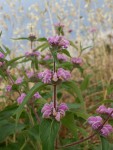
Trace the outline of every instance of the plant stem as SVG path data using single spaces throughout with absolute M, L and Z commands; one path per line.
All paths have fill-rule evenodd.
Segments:
M 55 84 L 53 84 L 53 98 L 54 108 L 56 111 L 56 107 L 57 95 L 57 85 Z M 55 73 L 56 71 L 56 63 L 54 58 L 53 72 Z

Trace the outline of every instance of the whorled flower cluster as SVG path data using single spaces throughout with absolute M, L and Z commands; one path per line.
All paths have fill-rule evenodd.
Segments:
M 105 137 L 110 135 L 111 132 L 112 134 L 113 130 L 113 127 L 109 124 L 104 124 L 103 126 L 103 119 L 99 116 L 92 116 L 88 118 L 88 122 L 92 127 L 93 129 L 99 131 L 100 134 Z M 113 112 L 113 108 L 107 108 L 103 105 L 102 105 L 96 110 L 97 112 L 97 113 L 101 114 L 105 114 L 110 115 L 111 113 L 111 117 L 113 117 L 113 113 L 111 112 Z
M 102 114 L 106 114 L 109 115 L 110 113 L 112 118 L 113 118 L 113 113 L 111 114 L 111 113 L 113 110 L 113 108 L 108 107 L 108 109 L 106 106 L 103 105 L 99 106 L 99 107 L 96 111 L 97 113 Z
M 58 53 L 57 55 L 57 59 L 61 61 L 66 62 L 67 61 L 67 57 L 65 55 Z
M 40 52 L 36 51 L 37 52 L 26 52 L 25 55 L 26 57 L 35 56 L 37 57 L 40 56 Z
M 65 62 L 67 61 L 67 57 L 63 54 L 58 53 L 57 55 L 57 59 L 60 61 Z M 44 60 L 48 60 L 52 59 L 52 55 L 51 54 L 47 54 L 43 59 Z
M 52 101 L 50 104 L 46 103 L 43 107 L 41 111 L 43 114 L 43 118 L 55 118 L 56 121 L 57 119 L 58 123 L 61 119 L 61 118 L 65 116 L 65 112 L 68 110 L 68 106 L 64 103 L 61 103 L 59 106 L 58 104 L 55 111 L 55 109 Z
M 58 71 L 54 73 L 54 72 L 48 69 L 45 70 L 45 71 L 38 73 L 38 78 L 42 80 L 42 82 L 47 83 L 51 83 L 52 81 L 56 82 L 60 79 L 61 80 L 65 80 L 65 81 L 70 79 L 71 77 L 71 73 L 67 70 L 62 69 L 64 68 L 60 68 L 57 70 Z
M 63 48 L 63 49 L 68 48 L 68 47 L 70 44 L 68 40 L 66 40 L 64 36 L 60 36 L 56 35 L 56 36 L 49 37 L 48 40 L 49 44 L 54 47 Z
M 71 62 L 76 65 L 81 65 L 83 61 L 82 60 L 81 58 L 73 57 L 72 59 L 71 57 Z

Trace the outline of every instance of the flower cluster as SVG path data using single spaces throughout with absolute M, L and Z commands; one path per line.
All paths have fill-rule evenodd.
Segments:
M 53 25 L 56 27 L 62 27 L 63 29 L 64 25 L 65 24 L 61 24 L 60 22 Z
M 47 83 L 51 83 L 51 81 L 55 81 L 55 82 L 59 80 L 57 79 L 64 80 L 69 80 L 71 77 L 71 75 L 69 71 L 62 69 L 64 68 L 60 68 L 56 71 L 58 72 L 53 73 L 51 70 L 47 69 L 45 71 L 38 73 L 38 78 L 43 80 L 42 81 L 42 82 Z
M 48 41 L 51 46 L 53 46 L 61 48 L 68 48 L 69 44 L 70 44 L 68 40 L 67 40 L 62 36 L 61 36 L 56 35 L 56 36 L 50 37 L 49 36 Z
M 57 55 L 57 59 L 61 61 L 66 62 L 67 61 L 67 57 L 65 55 L 58 53 Z
M 113 132 L 113 128 L 110 124 L 106 124 L 102 126 L 102 122 L 103 122 L 102 118 L 100 116 L 96 116 L 94 117 L 92 116 L 88 118 L 88 122 L 92 127 L 94 130 L 99 130 L 99 126 L 100 128 L 100 134 L 105 137 L 110 135 L 111 132 Z
M 52 59 L 52 55 L 51 54 L 47 54 L 44 58 L 43 60 L 48 60 Z
M 4 58 L 5 56 L 1 51 L 0 54 L 0 58 Z
M 113 108 L 108 107 L 108 108 L 103 105 L 99 106 L 99 107 L 96 111 L 97 113 L 102 114 L 108 114 L 109 115 L 110 113 L 112 118 L 113 118 L 113 113 L 111 112 L 113 112 Z M 111 114 L 111 113 L 112 113 L 112 114 Z
M 23 82 L 23 78 L 21 77 L 19 77 L 15 82 L 15 84 L 21 84 Z
M 38 78 L 43 80 L 41 81 L 45 83 L 50 83 L 52 78 L 52 71 L 48 69 L 45 70 L 45 71 L 38 73 Z
M 41 98 L 41 94 L 40 96 L 39 92 L 36 92 L 34 95 L 35 100 L 36 99 L 40 99 Z
M 37 52 L 26 52 L 25 55 L 26 57 L 35 56 L 37 57 L 40 56 L 40 52 L 36 51 Z
M 20 105 L 23 101 L 26 95 L 27 94 L 23 93 L 20 95 L 21 96 L 17 98 L 18 105 L 19 103 Z
M 108 137 L 110 133 L 113 132 L 113 127 L 109 124 L 107 124 L 103 125 L 102 122 L 103 124 L 103 120 L 100 116 L 96 116 L 94 117 L 92 116 L 88 118 L 88 122 L 92 127 L 94 130 L 99 130 L 100 127 L 100 134 L 106 137 L 107 135 Z M 99 106 L 99 107 L 96 111 L 98 112 L 96 113 L 103 114 L 111 115 L 111 117 L 113 117 L 113 113 L 111 112 L 113 112 L 113 108 L 109 108 L 111 107 L 107 108 L 103 105 Z
M 43 118 L 49 118 L 53 117 L 56 119 L 54 120 L 60 121 L 61 118 L 65 116 L 65 113 L 68 109 L 67 105 L 65 103 L 61 103 L 58 107 L 58 104 L 55 111 L 55 109 L 52 102 L 50 104 L 46 103 L 43 107 L 41 111 L 43 114 Z
M 81 65 L 82 63 L 82 59 L 80 58 L 73 57 L 71 60 L 72 63 L 77 65 Z
M 0 67 L 2 67 L 5 63 L 4 62 L 0 62 Z
M 23 92 L 17 99 L 17 103 L 20 104 L 21 104 L 26 96 L 25 92 L 24 94 Z M 34 100 L 39 99 L 41 98 L 41 94 L 40 96 L 39 92 L 36 92 L 33 97 L 36 99 Z
M 7 85 L 6 87 L 6 91 L 9 92 L 12 90 L 12 85 Z
M 28 78 L 32 78 L 34 76 L 34 72 L 30 71 L 27 71 L 26 74 Z
M 2 60 L 5 56 L 1 51 L 0 53 L 0 57 Z M 5 63 L 0 61 L 0 66 L 1 68 L 4 64 Z

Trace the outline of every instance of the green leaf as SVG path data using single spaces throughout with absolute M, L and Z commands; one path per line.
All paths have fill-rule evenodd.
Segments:
M 25 125 L 19 124 L 18 124 L 15 129 L 15 123 L 8 122 L 7 120 L 4 120 L 0 121 L 0 142 L 3 142 L 4 141 L 6 137 L 10 135 L 20 131 L 24 128 L 25 128 Z
M 31 40 L 29 38 L 25 37 L 21 37 L 19 38 L 12 38 L 10 39 L 17 40 Z
M 11 65 L 16 61 L 26 56 L 19 56 L 21 57 L 17 57 L 7 62 L 7 65 L 10 66 Z
M 36 39 L 36 41 L 43 42 L 47 41 L 48 40 L 44 37 Z
M 76 94 L 79 99 L 80 103 L 83 104 L 84 102 L 84 101 L 81 91 L 79 87 L 75 82 L 76 81 L 70 81 L 62 83 L 62 86 L 67 89 L 68 92 L 69 90 L 75 94 Z
M 68 50 L 67 49 L 63 49 L 62 52 L 63 53 L 68 56 L 71 57 L 71 56 Z
M 4 45 L 3 46 L 5 49 L 8 55 L 9 54 L 11 53 L 11 50 L 7 47 Z
M 87 46 L 89 47 L 82 48 L 81 51 L 83 51 L 87 49 L 93 47 L 91 46 Z
M 16 112 L 16 123 L 17 123 L 22 112 L 25 104 L 27 104 L 27 103 L 32 97 L 35 93 L 36 92 L 42 88 L 46 86 L 47 85 L 40 82 L 36 84 L 30 89 L 30 90 L 26 96 L 22 103 L 18 108 Z
M 102 147 L 102 150 L 109 150 L 109 145 L 110 147 L 109 143 L 106 138 L 105 138 L 101 136 L 100 135 Z
M 71 46 L 75 48 L 77 51 L 78 49 L 78 47 L 71 41 L 69 41 Z
M 40 126 L 40 136 L 42 144 L 42 150 L 54 150 L 55 139 L 56 139 L 59 129 L 60 125 L 60 123 L 56 122 L 58 121 L 47 119 L 43 119 Z
M 80 87 L 82 91 L 86 90 L 89 84 L 90 79 L 92 75 L 87 75 L 82 83 Z
M 74 118 L 74 114 L 69 112 L 67 112 L 66 115 L 61 121 L 64 126 L 69 129 L 74 136 L 77 137 L 77 129 Z

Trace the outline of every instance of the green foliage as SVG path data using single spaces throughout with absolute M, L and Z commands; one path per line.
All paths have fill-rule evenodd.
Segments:
M 41 123 L 40 130 L 40 136 L 42 144 L 42 149 L 45 150 L 45 149 L 48 150 L 54 150 L 55 140 L 57 137 L 60 125 L 60 123 L 58 123 L 58 122 L 54 120 L 51 120 L 47 119 L 49 120 L 43 119 Z

